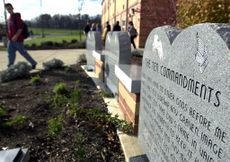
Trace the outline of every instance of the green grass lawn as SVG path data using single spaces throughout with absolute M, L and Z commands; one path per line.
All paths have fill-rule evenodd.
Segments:
M 81 32 L 81 39 L 80 36 L 80 31 L 76 29 L 49 29 L 33 28 L 29 28 L 29 30 L 32 30 L 34 36 L 32 36 L 28 39 L 25 40 L 25 45 L 29 46 L 36 45 L 34 46 L 39 46 L 43 43 L 45 42 L 60 43 L 69 42 L 67 43 L 74 41 L 74 40 L 78 42 L 83 41 L 85 41 L 86 37 L 83 32 L 83 29 Z M 6 48 L 5 47 L 1 47 L 0 50 L 6 50 Z M 44 37 L 41 37 L 42 33 L 44 34 Z
M 77 29 L 56 29 L 42 28 L 44 29 L 40 28 L 29 28 L 29 30 L 32 30 L 33 34 L 41 35 L 42 33 L 46 35 L 53 34 L 58 34 L 73 35 L 79 35 L 80 31 Z M 82 35 L 84 35 L 83 33 L 83 29 L 81 32 L 82 32 Z
M 31 46 L 33 44 L 37 45 L 37 46 L 41 45 L 42 42 L 46 42 L 50 41 L 54 43 L 54 42 L 59 43 L 63 43 L 63 41 L 70 42 L 73 40 L 77 40 L 80 41 L 80 36 L 78 35 L 72 35 L 67 36 L 51 36 L 39 37 L 25 40 L 25 44 Z M 85 36 L 82 36 L 81 41 L 82 39 L 82 41 L 86 39 Z
M 0 51 L 6 51 L 6 47 L 0 47 Z
M 48 42 L 59 43 L 63 43 L 63 41 L 67 42 L 71 42 L 72 40 L 83 41 L 87 38 L 81 30 L 81 39 L 80 36 L 80 32 L 79 30 L 61 29 L 48 29 L 34 28 L 30 28 L 33 32 L 34 35 L 42 35 L 43 32 L 44 36 L 45 37 L 31 37 L 31 39 L 27 39 L 25 42 L 25 44 L 30 46 L 33 44 L 37 45 L 37 46 L 41 45 L 42 42 Z M 55 36 L 50 36 L 53 35 Z

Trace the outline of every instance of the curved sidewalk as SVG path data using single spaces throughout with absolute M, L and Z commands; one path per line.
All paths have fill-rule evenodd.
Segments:
M 78 60 L 80 55 L 85 54 L 86 49 L 56 49 L 54 50 L 34 50 L 28 51 L 31 56 L 38 62 L 36 69 L 42 69 L 42 63 L 50 60 L 54 58 L 62 60 L 66 65 L 68 65 L 75 64 L 77 60 Z M 0 51 L 0 71 L 4 70 L 7 68 L 8 60 L 8 56 L 7 51 Z M 16 58 L 15 63 L 16 63 L 20 61 L 26 61 L 17 51 Z

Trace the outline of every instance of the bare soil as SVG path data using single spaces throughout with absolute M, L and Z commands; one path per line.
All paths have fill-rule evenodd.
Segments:
M 104 102 L 99 91 L 90 77 L 83 71 L 79 65 L 73 65 L 69 70 L 63 69 L 47 71 L 43 71 L 39 73 L 42 82 L 37 85 L 31 84 L 31 76 L 24 78 L 0 84 L 0 106 L 6 110 L 7 114 L 1 117 L 0 118 L 0 150 L 6 147 L 11 148 L 20 147 L 25 148 L 29 148 L 31 162 L 46 162 L 50 161 L 61 162 L 113 162 L 120 162 L 125 161 L 123 153 L 121 149 L 115 126 L 102 120 L 93 120 L 83 113 L 81 113 L 70 116 L 67 111 L 69 105 L 64 105 L 58 108 L 46 101 L 51 97 L 55 96 L 53 89 L 55 84 L 62 82 L 66 84 L 69 90 L 76 88 L 76 80 L 80 81 L 77 87 L 81 93 L 80 104 L 77 106 L 82 109 L 93 109 L 97 108 L 104 112 L 107 112 L 106 104 Z M 62 113 L 64 116 L 62 122 L 63 126 L 61 132 L 55 136 L 49 135 L 48 121 L 56 117 Z M 2 123 L 22 114 L 29 119 L 23 124 L 17 124 L 11 127 L 4 127 Z

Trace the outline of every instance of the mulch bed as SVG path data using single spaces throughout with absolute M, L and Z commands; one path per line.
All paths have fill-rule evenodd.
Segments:
M 104 102 L 99 91 L 90 77 L 81 69 L 80 65 L 75 64 L 67 70 L 63 69 L 48 71 L 43 71 L 39 73 L 42 81 L 41 84 L 35 85 L 31 83 L 31 77 L 16 80 L 0 84 L 0 106 L 6 110 L 7 114 L 0 118 L 0 150 L 5 147 L 12 148 L 18 147 L 29 148 L 31 162 L 45 162 L 49 161 L 62 162 L 104 162 L 121 162 L 126 160 L 121 149 L 115 126 L 104 121 L 100 120 L 96 120 L 92 121 L 88 116 L 83 114 L 68 115 L 68 105 L 63 105 L 61 108 L 50 105 L 47 101 L 51 96 L 55 96 L 53 89 L 55 84 L 62 82 L 66 84 L 69 91 L 70 90 L 76 88 L 76 81 L 77 80 L 81 81 L 77 86 L 77 88 L 81 93 L 81 99 L 78 107 L 81 109 L 100 109 L 100 111 L 107 112 L 106 104 Z M 62 130 L 59 135 L 53 136 L 49 134 L 48 121 L 56 117 L 63 113 Z M 2 123 L 6 120 L 13 118 L 20 115 L 25 115 L 28 119 L 24 124 L 8 127 L 2 126 Z

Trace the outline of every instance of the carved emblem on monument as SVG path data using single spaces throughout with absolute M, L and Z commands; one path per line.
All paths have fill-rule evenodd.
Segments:
M 162 43 L 159 39 L 159 36 L 158 35 L 154 35 L 154 38 L 152 46 L 152 50 L 155 51 L 155 49 L 161 61 L 163 58 L 163 52 Z
M 195 55 L 195 59 L 198 63 L 199 69 L 200 67 L 200 72 L 203 73 L 208 64 L 208 58 L 206 46 L 204 42 L 200 39 L 198 32 L 197 32 L 196 36 L 197 42 L 197 51 Z

